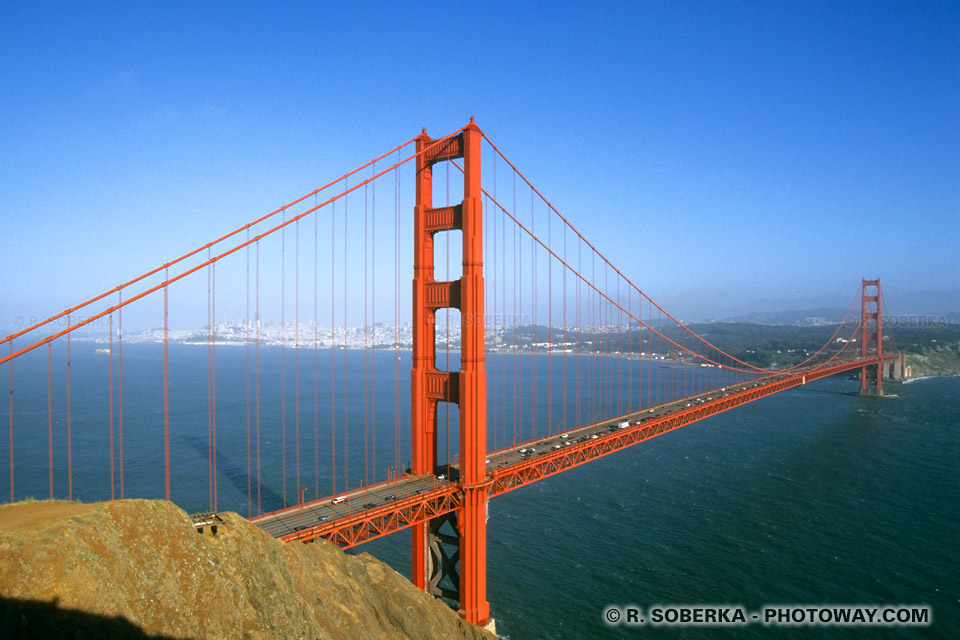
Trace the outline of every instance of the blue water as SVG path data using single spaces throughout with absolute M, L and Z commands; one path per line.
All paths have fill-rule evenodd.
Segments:
M 688 638 L 705 636 L 762 637 L 767 635 L 889 637 L 958 637 L 960 582 L 960 443 L 960 378 L 932 379 L 894 387 L 897 398 L 863 398 L 847 395 L 856 383 L 833 377 L 711 418 L 501 497 L 490 503 L 488 596 L 500 632 L 514 638 L 616 638 L 658 636 Z M 925 630 L 776 628 L 753 626 L 731 630 L 688 627 L 611 629 L 602 624 L 601 613 L 608 604 L 651 606 L 656 603 L 715 603 L 744 605 L 845 603 L 928 604 L 933 608 L 935 626 Z M 375 553 L 401 564 L 406 541 L 385 540 L 366 545 Z
M 960 630 L 960 476 L 960 378 L 938 378 L 891 386 L 898 398 L 862 398 L 849 395 L 857 383 L 838 377 L 813 383 L 711 418 L 492 500 L 488 528 L 488 598 L 500 632 L 513 638 L 742 637 L 766 636 L 955 637 Z M 331 493 L 330 423 L 337 420 L 337 448 L 342 447 L 344 417 L 351 451 L 348 468 L 337 459 L 336 487 L 383 480 L 386 465 L 405 462 L 409 445 L 404 427 L 398 453 L 393 442 L 395 411 L 404 425 L 409 414 L 409 354 L 383 350 L 367 361 L 367 373 L 376 368 L 376 395 L 368 385 L 365 405 L 362 352 L 335 353 L 334 417 L 331 413 L 330 352 L 317 354 L 317 405 L 315 442 L 313 351 L 300 353 L 301 477 L 296 479 L 293 447 L 296 424 L 294 351 L 261 348 L 261 509 L 296 502 L 296 486 L 308 487 L 307 498 Z M 756 608 L 765 604 L 928 604 L 933 608 L 934 627 L 920 630 L 768 629 L 756 625 L 730 630 L 689 627 L 610 629 L 600 616 L 609 604 L 649 606 L 656 603 L 719 603 Z M 201 346 L 171 346 L 171 498 L 189 512 L 208 508 L 207 349 Z M 124 485 L 126 497 L 159 497 L 163 493 L 161 352 L 156 345 L 124 345 Z M 94 354 L 92 343 L 74 343 L 71 348 L 71 418 L 74 497 L 89 501 L 110 498 L 108 357 Z M 247 474 L 246 350 L 242 347 L 217 348 L 218 508 L 257 511 L 255 451 Z M 47 353 L 43 351 L 15 365 L 14 446 L 16 499 L 48 496 Z M 542 356 L 536 384 L 522 385 L 517 413 L 521 439 L 530 438 L 530 397 L 536 393 L 538 435 L 576 420 L 571 400 L 564 415 L 559 358 L 553 362 L 554 388 L 548 388 Z M 582 403 L 580 415 L 626 407 L 635 391 L 647 402 L 668 390 L 676 370 L 633 363 L 632 385 Z M 54 487 L 56 497 L 66 497 L 66 353 L 60 344 L 53 349 Z M 513 405 L 504 405 L 504 389 L 512 390 L 510 359 L 499 359 L 496 378 L 488 361 L 489 384 L 500 389 L 493 447 L 513 439 Z M 403 532 L 360 546 L 409 576 L 409 535 Z M 9 500 L 8 404 L 0 405 L 0 497 Z M 288 487 L 284 498 L 280 441 L 286 421 Z M 580 388 L 597 391 L 599 379 L 582 376 Z M 445 456 L 445 411 L 441 411 L 441 457 Z M 606 382 L 616 380 L 615 363 L 605 365 Z M 287 391 L 281 412 L 281 357 Z M 2 368 L 0 386 L 7 387 L 6 367 Z M 637 391 L 637 372 L 647 380 Z M 114 438 L 118 418 L 114 397 Z M 315 474 L 314 455 L 323 468 Z

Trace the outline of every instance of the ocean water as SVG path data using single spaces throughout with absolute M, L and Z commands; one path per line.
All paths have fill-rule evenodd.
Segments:
M 858 384 L 838 376 L 791 390 L 700 422 L 492 500 L 488 528 L 488 597 L 500 633 L 512 638 L 761 637 L 784 634 L 795 637 L 959 637 L 960 620 L 960 378 L 929 379 L 890 387 L 896 398 L 861 398 L 847 394 Z M 768 604 L 924 604 L 932 606 L 934 625 L 925 629 L 765 628 L 759 625 L 728 629 L 696 627 L 607 628 L 600 615 L 610 604 L 649 606 L 656 604 L 701 603 L 744 605 L 749 611 Z M 405 541 L 385 540 L 364 545 L 404 570 Z
M 933 378 L 889 387 L 896 398 L 862 398 L 848 394 L 857 384 L 837 376 L 806 385 L 705 420 L 492 500 L 488 528 L 488 599 L 500 633 L 515 640 L 553 638 L 835 636 L 880 637 L 957 637 L 960 629 L 960 378 Z M 396 451 L 393 420 L 408 423 L 410 354 L 381 351 L 363 361 L 362 353 L 294 351 L 269 348 L 260 349 L 260 490 L 257 496 L 255 399 L 247 403 L 247 372 L 255 396 L 254 352 L 235 346 L 216 349 L 218 509 L 249 513 L 297 502 L 297 488 L 307 488 L 306 498 L 384 479 L 387 465 L 404 465 L 409 444 L 404 428 Z M 932 608 L 934 625 L 925 629 L 711 628 L 609 628 L 601 616 L 607 605 L 709 603 L 757 608 L 769 604 L 926 604 Z M 57 345 L 14 364 L 14 498 L 48 497 L 51 411 L 54 495 L 65 498 L 69 492 L 65 346 Z M 209 508 L 209 481 L 207 348 L 200 346 L 170 346 L 170 401 L 171 498 L 189 512 Z M 92 342 L 71 344 L 70 447 L 73 497 L 89 501 L 110 498 L 110 358 L 95 353 Z M 124 345 L 124 496 L 163 497 L 162 353 L 157 345 Z M 491 418 L 490 447 L 511 441 L 516 423 L 524 440 L 535 422 L 538 435 L 575 421 L 570 376 L 565 414 L 559 359 L 553 358 L 554 388 L 548 388 L 542 356 L 536 383 L 520 384 L 517 420 L 503 390 L 512 390 L 512 362 L 498 357 L 496 377 L 489 361 L 490 386 L 500 388 L 495 429 Z M 673 369 L 632 362 L 631 387 L 602 395 L 598 367 L 589 378 L 584 359 L 580 386 L 595 393 L 580 406 L 581 417 L 629 403 L 639 373 L 644 403 L 678 390 Z M 409 533 L 400 532 L 350 551 L 372 553 L 409 576 Z M 9 403 L 0 405 L 0 496 L 10 496 L 8 420 Z M 114 497 L 119 497 L 117 362 L 114 358 Z M 610 387 L 616 363 L 598 360 Z M 531 379 L 529 358 L 517 364 L 520 380 Z M 440 420 L 442 457 L 447 447 L 444 408 Z M 6 366 L 0 373 L 0 387 L 9 386 Z M 294 443 L 300 431 L 299 477 Z M 449 449 L 456 451 L 455 427 Z

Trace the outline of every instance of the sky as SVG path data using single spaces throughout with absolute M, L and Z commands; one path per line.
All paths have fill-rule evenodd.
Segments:
M 663 306 L 690 320 L 716 319 L 753 311 L 847 307 L 862 278 L 881 277 L 890 314 L 933 314 L 960 310 L 960 4 L 953 2 L 684 2 L 150 3 L 132 3 L 0 2 L 0 230 L 1 236 L 0 334 L 11 332 L 14 317 L 52 314 L 209 241 L 371 159 L 425 128 L 436 136 L 456 129 L 472 118 L 536 185 L 611 261 Z

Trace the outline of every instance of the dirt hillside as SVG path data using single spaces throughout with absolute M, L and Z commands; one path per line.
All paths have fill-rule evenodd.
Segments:
M 87 505 L 63 502 L 34 502 L 0 506 L 0 637 L 116 638 L 121 637 L 223 638 L 428 639 L 492 639 L 496 637 L 462 621 L 447 605 L 421 592 L 394 571 L 369 555 L 349 556 L 324 541 L 310 544 L 281 544 L 233 513 L 221 514 L 225 522 L 215 537 L 197 534 L 188 515 L 170 503 L 160 501 L 128 500 Z

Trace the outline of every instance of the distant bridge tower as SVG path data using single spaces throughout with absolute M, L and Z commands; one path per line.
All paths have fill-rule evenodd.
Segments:
M 481 191 L 481 132 L 473 121 L 459 134 L 434 142 L 424 131 L 417 139 L 414 272 L 413 287 L 413 360 L 411 376 L 411 466 L 414 474 L 437 474 L 437 406 L 440 401 L 459 404 L 459 483 L 464 500 L 459 511 L 413 526 L 412 580 L 421 590 L 458 601 L 460 615 L 472 623 L 484 625 L 490 620 L 486 591 L 486 528 L 488 489 L 486 482 L 486 384 L 484 338 L 484 296 Z M 435 314 L 441 308 L 459 308 L 461 316 L 461 370 L 448 372 L 436 369 Z M 464 167 L 464 198 L 460 205 L 436 208 L 432 204 L 432 164 L 463 157 Z M 434 277 L 434 237 L 435 233 L 462 229 L 462 278 L 454 281 L 436 281 Z M 453 591 L 439 583 L 446 577 L 455 585 Z
M 861 305 L 861 332 L 860 341 L 862 358 L 875 357 L 879 359 L 882 355 L 882 334 L 881 291 L 880 280 L 864 280 L 862 282 Z M 883 377 L 883 363 L 879 361 L 876 366 L 872 365 L 861 367 L 861 379 L 860 394 L 865 395 L 883 395 L 882 381 Z

